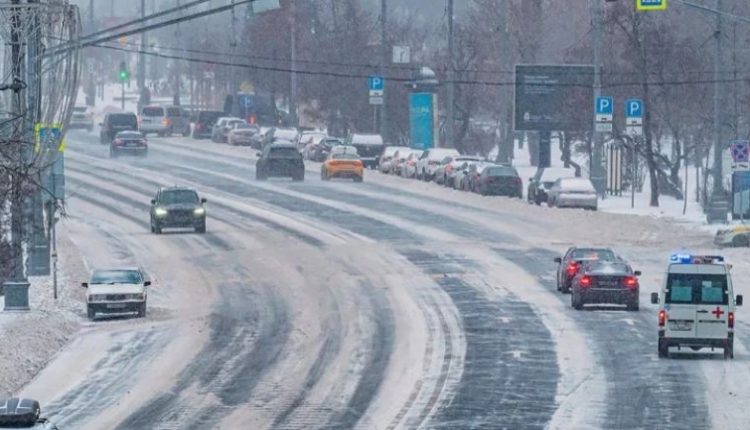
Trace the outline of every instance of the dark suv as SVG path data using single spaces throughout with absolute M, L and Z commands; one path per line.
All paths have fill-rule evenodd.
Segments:
M 206 139 L 212 137 L 212 130 L 214 125 L 219 118 L 226 116 L 226 114 L 222 111 L 198 111 L 192 134 L 193 139 Z
M 134 113 L 107 113 L 100 125 L 100 143 L 109 145 L 114 139 L 117 134 L 122 131 L 138 131 L 138 119 Z
M 191 122 L 189 113 L 179 106 L 166 106 L 166 114 L 169 131 L 169 135 L 174 134 L 180 134 L 185 137 L 190 136 L 191 130 Z
M 161 188 L 157 193 L 155 199 L 151 200 L 150 223 L 152 233 L 161 234 L 164 228 L 192 228 L 199 233 L 206 233 L 206 215 L 205 204 L 208 200 L 199 198 L 198 193 L 193 189 L 182 187 L 171 187 L 169 188 Z
M 256 180 L 265 180 L 271 177 L 289 177 L 296 181 L 304 181 L 305 168 L 302 156 L 294 144 L 276 143 L 265 146 L 262 152 L 258 153 L 258 159 L 256 165 Z

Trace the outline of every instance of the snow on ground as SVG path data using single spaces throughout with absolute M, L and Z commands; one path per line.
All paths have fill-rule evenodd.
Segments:
M 59 298 L 56 302 L 53 297 L 52 277 L 31 277 L 30 282 L 30 312 L 3 312 L 4 298 L 0 297 L 0 376 L 0 397 L 13 394 L 32 379 L 80 328 L 84 309 L 84 290 L 77 287 L 87 275 L 87 271 L 77 249 L 67 237 L 63 228 L 58 228 L 58 253 L 60 257 L 58 264 L 58 284 Z

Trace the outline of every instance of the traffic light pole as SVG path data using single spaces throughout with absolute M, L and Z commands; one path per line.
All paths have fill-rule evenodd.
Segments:
M 121 108 L 124 112 L 125 108 L 125 80 L 122 80 L 121 78 Z

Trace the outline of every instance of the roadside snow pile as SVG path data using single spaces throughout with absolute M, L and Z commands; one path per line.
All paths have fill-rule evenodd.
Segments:
M 36 277 L 30 279 L 30 306 L 32 310 L 28 312 L 4 312 L 4 299 L 0 297 L 0 376 L 0 397 L 13 394 L 33 378 L 81 327 L 83 312 L 84 293 L 81 288 L 74 288 L 86 272 L 77 250 L 67 238 L 62 229 L 58 235 L 58 251 L 60 258 L 58 265 L 58 277 L 59 299 L 54 301 L 51 277 Z

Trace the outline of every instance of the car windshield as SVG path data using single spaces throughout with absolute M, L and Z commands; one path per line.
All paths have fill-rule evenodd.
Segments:
M 98 270 L 93 273 L 89 284 L 138 284 L 143 282 L 141 273 L 136 270 Z
M 622 262 L 616 262 L 608 261 L 596 260 L 586 264 L 587 270 L 590 273 L 601 274 L 622 275 L 631 273 L 630 267 L 626 264 Z
M 667 279 L 667 284 L 665 302 L 676 304 L 708 304 L 727 305 L 729 300 L 728 289 L 727 276 L 718 274 L 693 274 L 669 273 Z
M 485 168 L 484 173 L 488 176 L 518 176 L 517 171 L 512 167 L 501 166 L 499 167 L 491 167 Z
M 336 153 L 332 154 L 332 159 L 341 160 L 357 160 L 360 158 L 357 154 L 353 153 Z
M 575 249 L 571 255 L 571 259 L 578 261 L 591 260 L 616 261 L 616 256 L 613 251 L 606 249 Z
M 147 116 L 164 116 L 164 108 L 160 107 L 144 107 L 142 111 L 142 115 Z
M 199 199 L 197 193 L 191 190 L 168 190 L 161 193 L 159 202 L 162 204 L 181 204 L 179 203 L 191 204 L 198 203 Z
M 119 126 L 123 125 L 127 125 L 136 126 L 137 122 L 135 115 L 129 114 L 114 114 L 109 117 L 110 124 Z

